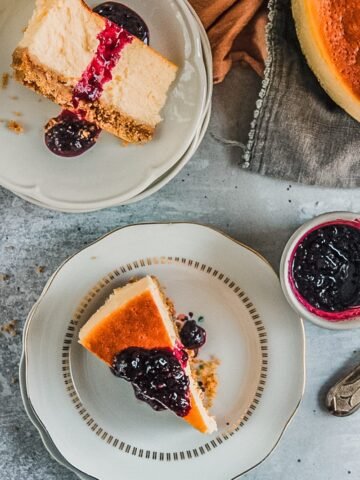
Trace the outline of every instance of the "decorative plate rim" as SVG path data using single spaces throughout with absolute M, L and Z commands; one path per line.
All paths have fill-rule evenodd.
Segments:
M 95 478 L 78 469 L 66 460 L 61 454 L 54 443 L 50 435 L 36 413 L 29 397 L 28 396 L 26 388 L 26 383 L 23 377 L 26 377 L 26 358 L 24 352 L 22 352 L 19 364 L 18 372 L 19 374 L 19 384 L 21 397 L 25 412 L 32 423 L 38 432 L 45 448 L 51 457 L 62 466 L 76 474 L 80 479 L 82 474 L 86 480 L 98 480 Z
M 93 432 L 103 441 L 124 453 L 148 460 L 173 461 L 194 459 L 211 451 L 236 434 L 250 419 L 261 399 L 266 384 L 268 368 L 268 345 L 266 328 L 256 307 L 247 293 L 235 282 L 225 274 L 214 268 L 199 261 L 182 257 L 173 257 L 161 256 L 134 260 L 118 266 L 98 280 L 80 300 L 66 328 L 63 340 L 62 349 L 61 372 L 66 392 L 79 415 L 89 428 Z M 189 450 L 171 451 L 160 451 L 141 448 L 131 445 L 108 433 L 95 419 L 82 402 L 71 374 L 71 349 L 81 327 L 84 313 L 96 296 L 116 278 L 127 273 L 133 274 L 135 270 L 153 265 L 184 265 L 206 274 L 218 280 L 227 287 L 235 294 L 246 309 L 255 327 L 261 360 L 256 389 L 251 399 L 241 416 L 231 425 L 222 432 L 218 432 L 216 438 Z
M 51 286 L 55 278 L 63 267 L 76 256 L 80 254 L 111 235 L 122 230 L 140 226 L 164 225 L 192 225 L 208 229 L 220 235 L 254 254 L 269 267 L 274 275 L 278 278 L 275 270 L 267 259 L 253 248 L 232 237 L 221 230 L 211 225 L 198 222 L 186 222 L 182 221 L 164 222 L 144 222 L 118 227 L 108 232 L 64 260 L 51 276 L 45 285 L 42 292 L 30 311 L 25 322 L 22 337 L 23 341 L 22 354 L 25 359 L 25 369 L 27 362 L 27 358 L 25 345 L 29 327 L 32 318 L 35 314 L 41 302 Z M 265 461 L 274 451 L 278 445 L 288 427 L 296 414 L 299 408 L 304 396 L 306 380 L 306 339 L 303 319 L 299 317 L 299 322 L 302 335 L 302 360 L 301 365 L 302 377 L 300 397 L 295 407 L 292 411 L 283 427 L 279 433 L 276 441 L 262 459 L 254 465 L 228 480 L 235 480 L 254 469 Z M 39 424 L 48 437 L 52 438 L 42 421 L 39 418 Z M 25 383 L 26 394 L 33 411 L 36 413 L 29 396 L 27 392 L 27 387 Z M 90 475 L 78 469 L 82 473 L 90 477 Z M 31 418 L 33 424 L 38 428 Z

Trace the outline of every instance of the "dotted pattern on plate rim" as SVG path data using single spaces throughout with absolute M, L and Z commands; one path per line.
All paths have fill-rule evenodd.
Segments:
M 268 368 L 268 357 L 267 334 L 262 321 L 255 307 L 245 292 L 224 274 L 213 268 L 197 261 L 180 257 L 156 257 L 139 260 L 129 263 L 114 270 L 102 279 L 84 298 L 77 309 L 66 331 L 62 351 L 62 373 L 67 392 L 74 406 L 83 420 L 95 434 L 109 445 L 125 453 L 145 459 L 170 462 L 170 461 L 189 460 L 203 455 L 217 448 L 240 430 L 249 420 L 259 403 L 263 393 L 266 381 Z M 257 388 L 254 398 L 246 413 L 238 421 L 234 427 L 227 432 L 219 434 L 215 438 L 196 448 L 174 452 L 165 452 L 142 449 L 124 442 L 105 431 L 94 419 L 84 406 L 78 396 L 72 380 L 70 369 L 70 350 L 72 342 L 77 340 L 77 335 L 84 311 L 100 292 L 115 279 L 123 274 L 134 273 L 137 269 L 153 265 L 174 263 L 183 264 L 208 274 L 221 281 L 233 291 L 245 306 L 254 322 L 258 335 L 262 357 L 261 371 Z

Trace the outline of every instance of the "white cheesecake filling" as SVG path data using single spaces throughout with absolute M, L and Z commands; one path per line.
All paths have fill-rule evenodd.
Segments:
M 136 39 L 131 43 L 126 45 L 121 54 L 121 58 L 113 70 L 112 74 L 113 80 L 105 85 L 101 98 L 102 103 L 113 105 L 133 118 L 137 119 L 150 126 L 155 127 L 162 119 L 159 113 L 165 104 L 169 87 L 176 77 L 177 68 L 143 43 Z M 149 49 L 152 54 L 149 54 Z
M 106 26 L 106 19 L 93 12 L 82 0 L 36 0 L 36 8 L 19 47 L 28 49 L 31 56 L 36 62 L 66 79 L 66 85 L 73 89 L 94 57 L 99 43 L 97 38 L 99 34 Z M 176 77 L 177 67 L 135 37 L 132 42 L 124 47 L 119 60 L 112 72 L 112 79 L 104 85 L 104 89 L 100 98 L 101 103 L 113 108 L 130 117 L 140 123 L 154 127 L 161 121 L 160 111 L 165 104 L 169 87 Z
M 105 19 L 93 13 L 80 0 L 36 0 L 36 8 L 22 40 L 19 45 L 20 48 L 27 48 L 31 56 L 41 64 L 61 76 L 67 78 L 69 86 L 75 86 L 96 53 L 98 42 L 97 36 L 105 27 Z

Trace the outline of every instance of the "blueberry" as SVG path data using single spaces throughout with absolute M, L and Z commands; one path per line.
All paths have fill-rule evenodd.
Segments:
M 146 402 L 155 410 L 161 410 L 168 408 L 178 415 L 182 417 L 187 415 L 190 409 L 189 388 L 189 379 L 179 361 L 170 349 L 145 349 L 132 347 L 122 351 L 114 357 L 112 371 L 115 375 L 132 383 L 136 397 L 140 400 Z
M 151 399 L 145 396 L 141 391 L 136 385 L 133 385 L 133 387 L 136 398 L 148 404 L 152 408 L 156 411 L 162 411 L 166 409 L 166 407 L 162 404 L 154 399 Z
M 204 345 L 206 341 L 206 331 L 202 327 L 197 324 L 195 320 L 190 320 L 185 323 L 180 332 L 180 337 L 183 344 L 187 349 L 197 349 Z
M 149 29 L 143 19 L 138 14 L 128 7 L 117 2 L 108 1 L 97 6 L 92 10 L 100 15 L 107 18 L 114 23 L 122 27 L 148 45 L 149 45 L 150 41 Z
M 94 124 L 78 117 L 76 114 L 70 111 L 64 110 L 59 116 L 49 121 L 45 129 L 45 142 L 50 151 L 59 156 L 68 157 L 72 157 L 80 155 L 95 145 L 101 130 Z

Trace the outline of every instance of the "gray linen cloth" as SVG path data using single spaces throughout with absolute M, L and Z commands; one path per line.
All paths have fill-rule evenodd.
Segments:
M 360 187 L 360 124 L 335 104 L 321 87 L 302 54 L 296 35 L 294 23 L 291 13 L 290 0 L 269 0 L 269 21 L 267 35 L 269 55 L 264 79 L 250 131 L 249 140 L 242 165 L 250 171 L 301 183 L 332 187 Z

